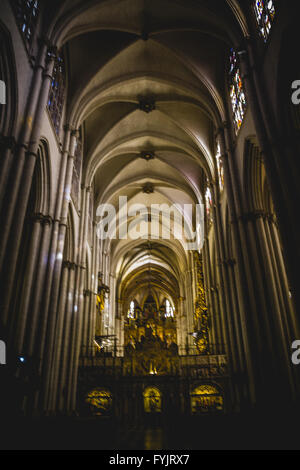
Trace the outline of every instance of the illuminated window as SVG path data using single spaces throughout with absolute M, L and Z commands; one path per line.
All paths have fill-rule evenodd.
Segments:
M 161 393 L 157 388 L 153 387 L 148 387 L 144 392 L 144 409 L 146 413 L 160 413 L 162 408 L 162 400 Z
M 166 304 L 165 317 L 168 318 L 173 317 L 174 315 L 174 310 L 170 303 L 168 299 L 166 299 Z
M 62 114 L 64 101 L 65 91 L 65 70 L 64 61 L 62 55 L 58 54 L 55 60 L 53 71 L 51 84 L 48 101 L 48 106 L 51 117 L 55 130 L 56 134 L 59 135 Z
M 86 395 L 85 402 L 89 407 L 91 412 L 95 415 L 101 416 L 109 414 L 111 410 L 112 406 L 112 395 L 110 391 L 102 389 L 96 389 L 91 391 Z
M 133 300 L 132 302 L 131 300 L 130 305 L 128 312 L 127 317 L 130 318 L 134 319 L 135 317 L 135 305 Z
M 273 0 L 256 0 L 253 2 L 253 6 L 258 26 L 261 35 L 265 41 L 267 40 L 271 30 L 273 21 L 275 17 L 275 8 Z
M 220 191 L 222 192 L 224 187 L 224 170 L 221 156 L 221 152 L 219 143 L 218 142 L 217 148 L 217 152 L 216 156 L 218 175 Z
M 39 0 L 12 0 L 11 4 L 15 14 L 18 25 L 27 44 L 29 46 L 31 45 L 34 35 L 35 30 L 37 23 L 39 11 Z
M 233 114 L 235 133 L 238 134 L 242 124 L 246 110 L 246 99 L 244 91 L 238 63 L 238 59 L 234 50 L 231 48 L 230 65 L 230 96 Z
M 210 189 L 207 185 L 207 187 L 205 195 L 205 203 L 207 219 L 209 226 L 212 222 L 212 198 Z
M 206 413 L 219 412 L 223 410 L 223 397 L 216 387 L 211 385 L 202 385 L 193 390 L 191 394 L 191 408 L 192 414 L 201 414 Z

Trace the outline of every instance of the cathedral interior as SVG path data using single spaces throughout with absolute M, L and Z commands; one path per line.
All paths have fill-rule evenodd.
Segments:
M 0 381 L 0 417 L 5 426 L 0 446 L 21 448 L 162 449 L 275 448 L 300 447 L 293 429 L 300 421 L 300 362 L 293 354 L 295 342 L 300 347 L 299 310 L 299 227 L 297 218 L 299 195 L 300 99 L 292 99 L 294 81 L 300 82 L 299 60 L 293 55 L 299 43 L 299 2 L 274 0 L 2 0 L 0 8 L 0 72 L 1 88 L 0 121 L 0 332 L 1 348 Z

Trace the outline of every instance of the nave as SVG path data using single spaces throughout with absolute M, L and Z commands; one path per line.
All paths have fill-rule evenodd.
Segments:
M 144 0 L 2 0 L 0 18 L 0 80 L 6 95 L 0 106 L 0 411 L 5 422 L 16 423 L 22 431 L 32 421 L 34 430 L 24 440 L 53 446 L 61 424 L 66 433 L 58 433 L 65 445 L 145 447 L 179 446 L 206 448 L 272 445 L 289 445 L 295 435 L 284 434 L 290 416 L 299 416 L 300 397 L 299 322 L 299 229 L 297 221 L 299 193 L 300 107 L 292 97 L 294 81 L 299 77 L 299 61 L 288 59 L 299 39 L 297 2 L 270 1 Z M 49 436 L 48 429 L 53 429 L 47 444 L 41 435 Z M 124 429 L 123 437 L 114 430 Z

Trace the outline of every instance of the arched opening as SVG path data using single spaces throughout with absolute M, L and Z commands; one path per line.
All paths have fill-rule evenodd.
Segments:
M 0 314 L 6 324 L 12 349 L 26 370 L 27 389 L 19 387 L 28 400 L 23 408 L 30 413 L 77 413 L 104 418 L 101 425 L 143 426 L 149 416 L 161 416 L 166 424 L 177 421 L 185 433 L 196 415 L 249 412 L 249 408 L 271 414 L 278 401 L 296 404 L 299 397 L 299 371 L 292 365 L 290 346 L 299 335 L 293 267 L 297 267 L 296 209 L 298 188 L 297 160 L 299 112 L 289 100 L 279 104 L 278 89 L 286 98 L 299 65 L 291 65 L 287 52 L 299 36 L 291 7 L 282 2 L 261 2 L 170 0 L 40 1 L 3 0 L 0 31 L 0 93 L 6 92 L 7 105 L 0 108 L 0 203 L 1 207 L 0 260 L 4 299 Z M 226 415 L 206 422 L 226 422 Z M 15 67 L 19 74 L 16 86 Z
M 222 394 L 219 390 L 215 385 L 208 384 L 204 384 L 199 386 L 192 390 L 190 395 L 191 405 L 191 413 L 194 415 L 217 413 L 224 411 L 224 399 Z
M 150 414 L 158 414 L 162 412 L 162 395 L 159 389 L 155 387 L 149 387 L 144 390 L 143 394 L 144 400 L 144 409 L 145 413 Z
M 110 415 L 112 412 L 113 399 L 112 394 L 109 390 L 105 389 L 98 389 L 98 388 L 90 391 L 86 394 L 85 398 L 85 402 L 88 407 L 89 413 L 94 416 L 101 417 Z

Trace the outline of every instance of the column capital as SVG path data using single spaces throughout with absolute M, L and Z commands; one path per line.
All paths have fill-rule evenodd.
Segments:
M 258 219 L 267 219 L 271 216 L 263 210 L 257 210 L 246 213 L 244 213 L 238 216 L 238 220 L 239 220 L 246 223 L 252 221 L 252 222 Z
M 210 287 L 211 292 L 216 293 L 218 292 L 219 288 L 219 286 L 218 285 L 214 285 Z
M 41 42 L 43 45 L 43 43 L 46 44 L 47 48 L 46 55 L 46 62 L 47 64 L 52 61 L 54 61 L 57 57 L 58 53 L 58 49 L 56 45 L 50 43 L 50 42 L 47 38 L 43 38 Z
M 72 137 L 76 137 L 77 138 L 79 133 L 79 129 L 71 128 L 71 135 Z
M 38 213 L 33 214 L 32 219 L 37 222 L 39 222 L 46 225 L 46 224 L 51 225 L 53 222 L 53 218 L 49 215 L 45 215 L 41 213 L 38 212 Z
M 3 150 L 9 149 L 13 151 L 15 150 L 16 145 L 16 141 L 15 137 L 11 136 L 5 136 L 1 135 L 0 138 L 0 149 Z
M 38 152 L 30 151 L 26 151 L 25 153 L 26 157 L 31 156 L 35 157 L 36 159 L 38 156 Z
M 81 185 L 81 189 L 86 191 L 87 192 L 91 192 L 91 188 L 90 184 L 89 186 L 86 186 L 83 182 Z
M 63 130 L 66 132 L 71 132 L 73 128 L 72 127 L 69 123 L 67 123 L 63 126 Z
M 43 219 L 43 223 L 46 225 L 52 225 L 53 221 L 53 218 L 49 215 L 44 215 Z
M 233 267 L 236 263 L 236 260 L 232 258 L 229 258 L 222 260 L 222 264 L 225 266 Z
M 67 261 L 69 260 L 64 260 L 62 264 L 64 265 L 62 266 L 72 270 L 75 270 L 76 266 L 77 265 L 73 262 Z
M 91 290 L 87 290 L 87 289 L 83 291 L 84 298 L 85 297 L 91 297 L 93 293 Z

